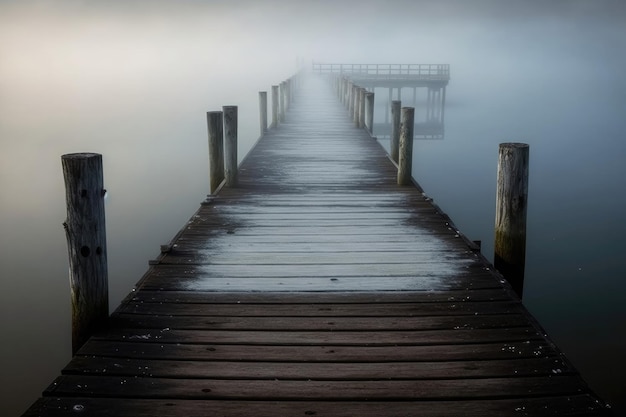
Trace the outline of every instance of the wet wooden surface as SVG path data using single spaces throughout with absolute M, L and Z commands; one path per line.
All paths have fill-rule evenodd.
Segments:
M 152 265 L 135 290 L 112 315 L 109 328 L 92 337 L 25 416 L 456 416 L 501 416 L 604 415 L 605 410 L 502 279 L 422 192 L 414 186 L 396 186 L 396 170 L 381 147 L 363 130 L 356 129 L 328 88 L 317 79 L 309 79 L 298 92 L 285 123 L 267 133 L 242 164 L 237 188 L 226 188 L 203 204 L 166 251 Z

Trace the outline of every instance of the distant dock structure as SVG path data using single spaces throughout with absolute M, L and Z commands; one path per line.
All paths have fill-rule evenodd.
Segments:
M 446 95 L 446 88 L 450 79 L 450 64 L 359 64 L 319 63 L 313 62 L 312 69 L 315 73 L 337 75 L 365 88 L 369 91 L 376 93 L 376 97 L 386 97 L 375 89 L 386 89 L 388 100 L 377 104 L 380 109 L 384 104 L 384 111 L 376 113 L 384 115 L 384 119 L 374 121 L 373 132 L 379 139 L 388 138 L 391 124 L 390 119 L 390 108 L 393 100 L 401 101 L 403 105 L 410 105 L 416 108 L 414 134 L 414 139 L 444 139 L 444 122 Z M 405 99 L 403 103 L 403 92 Z

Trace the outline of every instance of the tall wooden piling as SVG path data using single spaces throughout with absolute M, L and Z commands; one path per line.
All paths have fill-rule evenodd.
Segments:
M 225 185 L 230 187 L 238 185 L 238 155 L 237 151 L 238 143 L 238 110 L 237 106 L 223 106 L 224 130 L 224 169 Z
M 88 338 L 106 322 L 109 312 L 107 255 L 104 198 L 102 155 L 93 153 L 75 153 L 62 155 L 62 166 L 66 191 L 67 218 L 64 224 L 68 244 L 71 298 L 72 308 L 72 351 L 74 355 Z
M 523 294 L 524 271 L 525 265 L 527 201 L 528 187 L 529 145 L 522 143 L 501 143 L 499 147 L 499 157 L 497 175 L 496 210 L 495 227 L 494 265 L 509 282 L 520 298 Z
M 401 110 L 401 124 L 399 144 L 399 151 L 398 170 L 397 181 L 398 185 L 408 185 L 412 184 L 412 160 L 413 142 L 414 120 L 414 107 L 403 107 Z
M 354 85 L 353 90 L 353 101 L 352 114 L 353 120 L 356 124 L 358 120 L 358 115 L 359 103 L 358 101 L 360 88 L 358 85 Z
M 439 120 L 440 121 L 442 126 L 443 126 L 444 120 L 444 116 L 446 108 L 446 87 L 444 86 L 441 92 L 441 116 Z
M 359 101 L 360 105 L 359 112 L 359 128 L 364 128 L 365 126 L 365 116 L 366 96 L 367 90 L 364 88 L 362 88 L 360 94 Z
M 392 117 L 391 132 L 390 151 L 391 157 L 394 162 L 398 163 L 399 155 L 399 144 L 401 121 L 401 101 L 397 100 L 391 101 L 391 111 Z
M 278 123 L 278 117 L 279 101 L 278 97 L 279 97 L 278 85 L 273 85 L 271 89 L 272 93 L 272 127 L 276 127 Z
M 358 91 L 357 109 L 356 113 L 357 113 L 356 117 L 355 124 L 358 128 L 364 128 L 364 120 L 365 98 L 365 88 L 360 87 Z
M 220 111 L 215 111 L 211 112 L 207 112 L 207 122 L 208 130 L 209 152 L 210 176 L 210 193 L 212 194 L 217 190 L 224 178 L 224 157 L 223 134 L 223 113 Z
M 349 115 L 353 116 L 354 112 L 354 101 L 355 89 L 356 87 L 352 81 L 351 81 L 349 86 L 349 90 L 348 95 L 349 93 L 347 106 Z
M 260 120 L 260 136 L 262 136 L 266 133 L 268 129 L 267 118 L 267 92 L 263 91 L 259 93 L 259 108 L 260 116 L 259 114 Z
M 375 94 L 372 92 L 366 92 L 365 95 L 365 125 L 371 136 L 373 133 L 373 126 L 374 108 Z

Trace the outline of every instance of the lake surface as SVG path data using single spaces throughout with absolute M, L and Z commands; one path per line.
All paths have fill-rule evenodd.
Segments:
M 616 1 L 555 1 L 540 8 L 533 2 L 519 2 L 514 6 L 488 1 L 464 2 L 443 1 L 427 7 L 420 2 L 361 2 L 357 24 L 352 3 L 242 2 L 236 8 L 227 2 L 210 4 L 189 0 L 174 3 L 134 1 L 87 5 L 76 1 L 59 1 L 53 8 L 42 2 L 0 2 L 0 278 L 1 384 L 0 415 L 20 415 L 70 360 L 70 312 L 65 235 L 61 224 L 65 218 L 65 199 L 60 156 L 65 153 L 87 151 L 104 154 L 111 310 L 115 308 L 147 269 L 147 264 L 197 209 L 209 190 L 205 112 L 233 104 L 240 106 L 240 160 L 258 137 L 258 91 L 266 91 L 295 72 L 296 62 L 399 63 L 450 63 L 452 79 L 447 89 L 444 140 L 416 140 L 413 176 L 470 239 L 483 241 L 483 254 L 492 259 L 496 168 L 499 142 L 530 143 L 530 170 L 527 265 L 524 303 L 595 391 L 626 416 L 626 389 L 621 377 L 626 373 L 626 281 L 624 277 L 626 236 L 626 63 L 622 54 L 626 47 L 626 9 Z

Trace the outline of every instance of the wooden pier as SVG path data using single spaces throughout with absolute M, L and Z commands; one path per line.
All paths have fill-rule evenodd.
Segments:
M 417 186 L 396 186 L 396 168 L 380 145 L 363 129 L 356 128 L 341 104 L 319 77 L 308 77 L 297 90 L 283 122 L 270 129 L 241 164 L 237 186 L 224 188 L 208 199 L 152 265 L 133 291 L 113 314 L 107 328 L 91 337 L 25 416 L 347 416 L 604 416 L 607 411 L 525 308 L 506 282 Z

